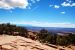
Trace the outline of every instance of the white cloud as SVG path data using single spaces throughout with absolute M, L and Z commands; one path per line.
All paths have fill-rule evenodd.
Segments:
M 75 6 L 75 3 L 70 3 L 64 2 L 60 5 L 67 7 L 68 6 L 73 7 L 71 6 Z
M 3 9 L 15 9 L 16 7 L 21 8 L 26 8 L 28 5 L 28 0 L 0 0 L 0 8 Z
M 71 6 L 70 3 L 63 2 L 61 5 L 64 6 Z
M 41 1 L 39 0 L 31 0 L 31 2 L 27 2 L 30 0 L 0 0 L 0 9 L 7 9 L 5 10 L 13 9 L 17 8 L 26 9 L 26 8 L 31 9 L 30 6 L 32 6 L 32 3 L 35 3 Z
M 58 5 L 51 5 L 50 3 L 49 7 L 52 7 L 57 9 L 61 7 Z
M 61 14 L 65 14 L 67 12 L 61 12 Z
M 63 6 L 64 7 L 71 7 L 75 6 L 75 2 L 74 2 L 71 0 L 65 0 L 64 2 L 58 5 L 56 5 L 50 4 L 49 7 L 59 8 Z
M 54 8 L 60 8 L 60 6 L 56 5 L 54 5 Z
M 49 5 L 49 7 L 52 7 L 54 5 Z
M 67 23 L 55 23 L 43 22 L 32 21 L 30 22 L 12 22 L 15 24 L 25 24 L 34 26 L 43 27 L 58 27 L 71 28 L 75 28 L 75 24 Z
M 75 3 L 74 3 L 70 6 L 75 6 Z

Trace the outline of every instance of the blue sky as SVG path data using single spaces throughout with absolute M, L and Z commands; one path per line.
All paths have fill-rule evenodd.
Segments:
M 0 0 L 0 23 L 5 23 L 20 24 L 24 24 L 36 26 L 47 27 L 70 27 L 75 28 L 75 0 Z

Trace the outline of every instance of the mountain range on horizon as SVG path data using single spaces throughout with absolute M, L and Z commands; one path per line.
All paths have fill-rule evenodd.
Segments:
M 36 31 L 40 31 L 41 29 L 45 29 L 51 32 L 57 33 L 60 32 L 71 32 L 75 33 L 75 28 L 70 28 L 58 27 L 41 27 L 29 25 L 18 25 L 16 26 L 21 26 L 27 28 L 29 30 Z
M 34 25 L 30 25 L 30 24 L 16 24 L 17 26 L 23 26 L 23 27 L 26 26 L 26 27 L 41 27 L 44 28 L 47 27 L 47 26 L 34 26 Z M 52 27 L 52 28 L 71 28 L 71 27 L 63 27 L 61 26 L 61 27 L 55 27 L 54 25 L 53 27 L 52 26 L 48 26 L 48 27 Z M 73 27 L 72 28 L 73 28 Z

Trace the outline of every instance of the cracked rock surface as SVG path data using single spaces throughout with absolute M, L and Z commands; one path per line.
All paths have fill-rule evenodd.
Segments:
M 18 36 L 13 36 L 3 35 L 1 36 L 0 34 L 0 50 L 59 50 L 57 49 L 52 47 L 42 44 L 37 41 L 36 41 L 26 38 Z

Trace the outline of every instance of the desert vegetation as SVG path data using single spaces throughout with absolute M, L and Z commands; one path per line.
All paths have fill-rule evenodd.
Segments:
M 5 24 L 0 24 L 0 34 L 3 34 L 14 35 L 26 36 L 27 32 L 27 29 L 22 27 L 17 26 L 9 23 Z
M 40 37 L 38 38 L 40 42 L 48 43 L 48 44 L 61 45 L 61 46 L 69 46 L 69 45 L 75 45 L 75 34 L 72 34 L 72 33 L 68 33 L 68 35 L 65 35 L 65 34 L 64 35 L 58 35 L 58 34 L 55 34 L 51 32 L 48 32 L 47 30 L 44 29 L 40 30 L 40 33 L 38 35 Z M 64 36 L 65 35 L 65 36 Z

